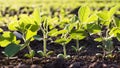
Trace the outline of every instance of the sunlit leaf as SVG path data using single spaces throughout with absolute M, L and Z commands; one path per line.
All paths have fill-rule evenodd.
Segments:
M 76 39 L 82 40 L 83 39 L 88 36 L 87 35 L 87 34 L 84 30 L 80 29 L 81 30 L 75 30 L 71 31 L 70 36 L 71 38 Z
M 100 12 L 97 14 L 99 18 L 105 21 L 108 21 L 109 20 L 108 11 L 104 11 Z
M 104 40 L 101 38 L 96 38 L 95 37 L 94 41 L 100 42 Z
M 32 37 L 36 35 L 38 33 L 36 32 L 32 32 L 31 30 L 27 30 L 26 35 L 26 40 L 30 39 L 31 38 L 33 39 L 31 41 L 34 39 Z
M 91 15 L 88 19 L 87 22 L 88 23 L 92 23 L 96 21 L 97 21 L 98 17 L 96 14 Z
M 37 9 L 34 9 L 33 15 L 32 13 L 33 18 L 37 24 L 38 25 L 40 25 L 41 21 L 40 13 L 40 9 L 36 8 Z
M 79 10 L 78 12 L 79 18 L 82 23 L 86 22 L 86 21 L 88 18 L 91 12 L 90 13 L 90 8 L 87 6 L 82 6 Z
M 16 26 L 17 28 L 19 26 L 18 22 L 12 22 L 8 24 L 8 29 L 10 30 L 14 30 L 12 31 L 17 30 Z
M 67 32 L 67 30 L 61 30 L 56 32 L 55 31 L 52 35 L 52 36 L 56 36 L 60 34 L 63 34 Z
M 111 18 L 115 13 L 119 7 L 120 6 L 115 6 L 111 8 L 108 14 L 109 18 Z

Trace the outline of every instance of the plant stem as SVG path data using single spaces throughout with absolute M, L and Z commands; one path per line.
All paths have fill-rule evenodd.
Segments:
M 29 45 L 30 41 L 29 43 L 28 41 L 27 46 L 29 52 L 32 50 L 30 46 Z M 25 38 L 25 34 L 23 32 L 23 38 L 25 44 L 27 41 Z
M 76 40 L 76 45 L 78 51 L 79 48 L 79 40 Z
M 47 43 L 46 45 L 47 37 L 46 33 L 43 33 L 43 50 L 45 57 L 46 55 L 47 51 L 46 53 L 46 49 Z
M 66 53 L 66 46 L 64 44 L 63 47 L 64 56 L 65 58 L 67 54 Z

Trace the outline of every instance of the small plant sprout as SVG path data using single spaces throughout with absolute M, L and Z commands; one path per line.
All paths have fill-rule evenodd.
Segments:
M 14 55 L 20 51 L 20 45 L 19 47 L 20 40 L 17 40 L 16 37 L 12 32 L 8 31 L 3 31 L 3 33 L 4 34 L 0 35 L 0 45 L 1 47 L 5 47 L 4 51 L 2 52 L 8 59 L 8 64 L 9 62 L 9 58 L 13 58 Z
M 54 42 L 61 44 L 63 48 L 63 54 L 59 54 L 56 56 L 60 58 L 64 58 L 67 59 L 70 58 L 70 55 L 67 55 L 67 52 L 66 52 L 66 44 L 69 43 L 71 40 L 70 36 L 69 36 L 69 32 L 66 27 L 63 30 L 57 30 L 57 29 L 55 29 L 49 33 L 50 36 L 56 37 L 59 36 Z M 59 35 L 60 35 L 60 36 Z
M 83 6 L 79 9 L 78 14 L 78 18 L 76 18 L 76 21 L 74 17 L 72 22 L 77 24 L 74 25 L 75 29 L 71 30 L 70 34 L 71 38 L 76 40 L 76 47 L 74 46 L 71 47 L 75 50 L 73 51 L 76 51 L 78 53 L 79 52 L 85 48 L 85 46 L 81 46 L 80 48 L 79 44 L 79 40 L 81 40 L 85 38 L 90 35 L 92 34 L 90 33 L 97 33 L 98 32 L 98 28 L 96 27 L 94 26 L 96 26 L 94 22 L 97 21 L 98 18 L 96 14 L 92 14 L 90 8 L 89 7 L 85 5 L 86 6 Z
M 119 25 L 115 24 L 114 20 L 114 16 L 113 16 L 115 13 L 118 7 L 119 6 L 116 6 L 112 8 L 108 11 L 97 12 L 99 13 L 97 14 L 99 18 L 100 22 L 98 25 L 102 28 L 105 27 L 106 28 L 105 32 L 102 32 L 102 30 L 99 34 L 98 32 L 99 37 L 93 40 L 100 42 L 102 42 L 102 45 L 97 46 L 98 48 L 102 48 L 103 49 L 103 53 L 102 57 L 105 58 L 105 57 L 108 58 L 114 58 L 114 57 L 113 53 L 114 49 L 112 38 L 117 36 L 117 30 L 120 30 L 118 29 L 117 28 L 117 27 Z M 101 54 L 97 54 L 98 56 Z M 115 25 L 110 25 L 113 24 Z M 117 26 L 113 26 L 116 25 L 117 25 Z
M 46 17 L 42 17 L 42 22 L 40 26 L 40 30 L 42 31 L 43 36 L 42 40 L 43 38 L 43 51 L 41 50 L 37 51 L 38 54 L 43 57 L 47 57 L 53 53 L 53 51 L 47 51 L 47 44 L 48 36 L 49 30 L 48 32 L 49 26 L 48 28 L 49 25 L 47 21 L 47 18 Z M 35 39 L 40 41 L 41 39 L 42 38 L 38 35 L 37 35 L 33 37 L 35 38 Z
M 9 30 L 14 31 L 18 31 L 22 33 L 21 36 L 22 34 L 22 38 L 24 42 L 24 44 L 21 44 L 21 46 L 20 50 L 24 49 L 26 46 L 28 48 L 29 54 L 24 55 L 29 58 L 33 58 L 35 54 L 34 50 L 31 49 L 30 45 L 30 41 L 33 41 L 35 39 L 32 37 L 36 35 L 38 30 L 39 30 L 40 23 L 40 19 L 39 21 L 40 17 L 38 13 L 39 11 L 40 10 L 36 9 L 35 10 L 31 16 L 25 15 L 20 15 L 20 20 L 19 20 L 15 22 L 13 22 L 9 24 L 8 25 Z

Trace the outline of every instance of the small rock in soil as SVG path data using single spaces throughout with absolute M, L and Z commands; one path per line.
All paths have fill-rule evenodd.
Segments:
M 30 68 L 30 65 L 23 64 L 19 64 L 16 68 Z
M 108 65 L 108 68 L 120 68 L 120 66 L 119 66 L 115 64 L 110 64 L 112 65 Z
M 67 66 L 64 60 L 65 59 L 59 58 L 57 59 L 55 59 L 57 60 L 52 63 L 49 63 L 44 66 L 43 68 L 67 68 Z
M 37 65 L 31 65 L 31 68 L 43 68 L 41 66 Z
M 68 67 L 70 68 L 82 68 L 84 65 L 84 63 L 82 62 L 75 62 Z
M 87 68 L 107 68 L 107 65 L 105 63 L 101 62 L 97 61 L 99 62 L 95 62 L 88 66 L 90 67 Z

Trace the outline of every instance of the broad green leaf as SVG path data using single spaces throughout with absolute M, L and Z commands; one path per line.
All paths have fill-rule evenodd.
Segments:
M 26 40 L 30 39 L 31 37 L 32 39 L 31 40 L 31 41 L 35 39 L 32 38 L 34 36 L 38 33 L 36 32 L 32 32 L 31 30 L 27 30 L 26 34 L 26 38 L 25 36 Z
M 52 36 L 56 36 L 62 34 L 67 33 L 67 30 L 59 30 L 61 31 L 54 32 L 52 35 Z
M 96 14 L 91 15 L 87 20 L 87 23 L 92 23 L 96 21 L 97 21 L 98 17 Z
M 86 21 L 88 18 L 91 12 L 90 13 L 90 8 L 87 6 L 83 6 L 79 9 L 78 13 L 79 17 L 79 19 L 82 23 L 86 22 Z
M 31 25 L 29 29 L 30 30 L 33 32 L 34 32 L 38 31 L 39 27 L 38 25 Z
M 71 39 L 62 38 L 55 40 L 56 43 L 60 43 L 60 44 L 64 43 L 65 44 L 69 43 Z
M 51 29 L 53 30 L 49 31 L 48 35 L 50 36 L 54 36 L 54 33 L 58 31 L 58 29 Z
M 103 20 L 104 21 L 108 21 L 109 20 L 108 11 L 103 11 L 101 12 L 100 12 L 97 14 L 99 18 Z
M 41 21 L 40 12 L 39 8 L 35 8 L 37 9 L 34 9 L 34 11 L 32 15 L 34 20 L 37 24 L 38 25 L 40 25 Z
M 70 37 L 74 39 L 82 40 L 83 39 L 87 36 L 87 33 L 82 29 L 78 30 L 72 30 L 70 34 Z
M 115 38 L 117 35 L 117 33 L 120 33 L 120 28 L 116 27 L 113 27 L 110 31 L 109 33 L 112 37 L 112 34 Z
M 66 39 L 65 38 L 61 38 L 54 41 L 57 43 L 65 43 L 66 41 Z
M 99 42 L 103 41 L 102 38 L 96 38 L 93 40 Z
M 14 31 L 19 29 L 15 28 L 20 26 L 19 25 L 17 21 L 16 22 L 12 22 L 8 24 L 8 29 Z
M 115 13 L 119 7 L 120 6 L 114 6 L 116 7 L 112 7 L 109 12 L 108 15 L 110 19 Z
M 120 27 L 120 19 L 116 17 L 114 17 L 116 27 Z
M 11 42 L 7 40 L 0 40 L 0 45 L 1 47 L 5 47 L 9 45 Z
M 9 57 L 13 57 L 17 52 L 18 54 L 19 49 L 20 51 L 20 46 L 12 43 L 8 45 L 4 50 L 4 54 Z
M 20 20 L 23 24 L 24 22 L 24 25 L 31 24 L 35 25 L 34 19 L 30 17 L 27 15 L 20 15 Z
M 90 23 L 92 24 L 87 24 L 87 28 L 86 26 L 88 32 L 92 34 L 95 34 L 101 32 L 101 30 L 100 26 L 94 23 Z
M 0 41 L 0 45 L 1 47 L 5 47 L 9 44 L 11 43 L 15 43 L 18 44 L 20 42 L 17 42 L 16 37 L 14 34 L 8 31 L 4 32 L 3 33 L 0 37 L 1 38 Z

